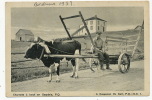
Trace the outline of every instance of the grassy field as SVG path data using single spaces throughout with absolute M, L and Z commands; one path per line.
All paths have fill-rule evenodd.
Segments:
M 25 81 L 26 80 L 42 77 L 44 77 L 48 76 L 48 68 L 44 67 L 43 63 L 42 62 L 37 60 L 32 60 L 34 61 L 21 62 L 15 63 L 11 63 L 12 70 L 11 71 L 11 82 Z M 31 43 L 32 42 L 22 42 L 12 41 L 11 44 L 11 53 L 22 53 L 26 51 L 28 47 Z M 102 34 L 102 37 L 105 39 L 106 36 L 110 36 L 121 37 L 130 35 L 134 34 L 138 34 L 139 31 L 135 30 L 126 30 L 126 31 L 108 32 L 104 32 L 106 33 Z M 144 34 L 143 31 L 137 48 L 136 52 L 139 52 L 132 58 L 135 60 L 145 59 L 144 58 Z M 69 61 L 69 65 L 67 68 L 67 62 L 62 62 L 61 65 L 61 73 L 73 72 L 72 71 L 72 66 L 70 62 Z M 87 43 L 87 51 L 88 50 L 90 49 L 90 45 L 91 43 L 89 37 L 84 38 L 86 39 L 75 39 L 79 41 L 80 41 L 83 50 L 85 49 L 86 49 L 86 46 L 83 44 Z M 11 62 L 14 62 L 24 60 L 28 60 L 24 58 L 24 54 L 12 54 L 11 58 Z M 89 65 L 84 63 L 83 61 L 79 62 L 81 63 L 80 70 L 89 68 Z M 129 38 L 129 40 L 136 40 L 136 37 L 131 37 L 133 38 Z M 20 69 L 13 69 L 16 67 L 20 67 Z M 93 39 L 95 36 L 95 34 L 92 34 Z M 36 67 L 34 68 L 25 68 L 27 67 Z M 86 52 L 82 51 L 82 53 L 84 53 Z
M 23 81 L 36 78 L 45 77 L 49 75 L 48 70 L 48 69 L 46 66 L 45 68 L 41 61 L 34 60 L 36 61 L 31 61 L 20 63 L 13 63 L 12 66 L 13 67 L 11 71 L 11 82 L 14 82 Z M 70 62 L 68 62 L 68 67 L 66 62 L 62 62 L 60 66 L 60 71 L 61 75 L 63 73 L 72 72 L 72 66 Z M 80 70 L 87 69 L 88 69 L 88 65 L 84 64 L 86 63 L 81 63 Z M 55 70 L 53 70 L 53 75 L 56 75 Z M 15 67 L 20 67 L 19 69 L 15 69 Z M 32 67 L 30 68 L 25 68 L 27 67 Z M 55 69 L 54 67 L 53 69 Z M 35 68 L 32 68 L 33 67 Z

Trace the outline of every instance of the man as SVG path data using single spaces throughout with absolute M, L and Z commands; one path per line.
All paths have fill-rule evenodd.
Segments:
M 94 51 L 96 55 L 97 53 L 100 64 L 100 66 L 101 70 L 105 70 L 103 67 L 104 61 L 105 59 L 106 63 L 106 69 L 108 70 L 112 70 L 109 66 L 109 56 L 105 51 L 104 41 L 101 39 L 101 36 L 102 32 L 97 32 L 97 37 L 94 41 L 95 46 Z

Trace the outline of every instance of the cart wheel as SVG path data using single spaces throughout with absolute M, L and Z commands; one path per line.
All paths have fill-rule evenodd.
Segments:
M 130 60 L 129 56 L 125 53 L 123 53 L 119 56 L 118 61 L 118 67 L 120 72 L 123 73 L 127 73 L 130 67 Z

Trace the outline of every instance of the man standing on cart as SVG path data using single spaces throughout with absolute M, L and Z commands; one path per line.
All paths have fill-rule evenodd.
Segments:
M 109 56 L 105 51 L 105 44 L 103 40 L 102 41 L 101 36 L 102 32 L 97 32 L 96 35 L 97 33 L 97 37 L 94 41 L 95 46 L 94 51 L 94 53 L 98 55 L 98 57 L 100 65 L 101 70 L 105 70 L 103 66 L 104 62 L 105 59 L 106 67 L 107 70 L 112 70 L 109 66 Z

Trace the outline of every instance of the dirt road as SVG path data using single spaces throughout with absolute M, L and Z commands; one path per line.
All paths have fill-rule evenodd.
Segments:
M 35 79 L 22 82 L 13 83 L 11 84 L 12 88 L 12 92 L 30 92 L 53 91 L 139 91 L 144 90 L 144 61 L 137 61 L 131 63 L 131 68 L 129 72 L 125 74 L 120 73 L 118 70 L 118 69 L 117 65 L 111 65 L 112 71 L 104 70 L 106 71 L 97 71 L 96 67 L 95 69 L 96 73 L 91 72 L 88 68 L 88 70 L 83 70 L 79 71 L 79 79 L 70 78 L 71 73 L 68 73 L 60 75 L 61 82 L 60 83 L 56 83 L 55 81 L 56 77 L 54 75 L 51 83 L 48 83 L 47 81 L 48 77 L 43 78 Z

